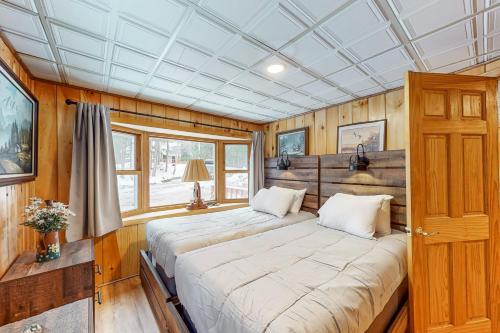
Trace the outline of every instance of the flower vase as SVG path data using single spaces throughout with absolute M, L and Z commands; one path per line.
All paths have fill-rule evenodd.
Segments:
M 58 231 L 52 231 L 45 233 L 39 233 L 39 239 L 36 254 L 36 262 L 42 262 L 49 261 L 60 257 L 60 250 L 59 235 Z

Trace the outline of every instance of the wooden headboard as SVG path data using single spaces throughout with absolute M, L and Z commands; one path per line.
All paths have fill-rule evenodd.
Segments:
M 277 170 L 276 168 L 277 158 L 265 158 L 265 187 L 277 186 L 295 189 L 307 189 L 305 198 L 302 205 L 302 209 L 316 214 L 319 207 L 319 156 L 306 156 L 302 157 L 290 157 L 291 166 L 289 170 Z
M 352 154 L 324 155 L 320 156 L 320 206 L 331 196 L 339 192 L 358 195 L 366 195 L 387 194 L 395 196 L 391 203 L 391 223 L 393 228 L 403 230 L 406 223 L 406 185 L 405 162 L 405 150 L 397 150 L 393 151 L 375 152 L 367 153 L 370 163 L 368 170 L 364 171 L 351 172 L 347 169 L 349 158 Z

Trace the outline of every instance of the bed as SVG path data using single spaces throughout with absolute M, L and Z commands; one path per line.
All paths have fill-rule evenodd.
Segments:
M 361 263 L 354 260 L 340 250 L 329 249 L 322 236 L 329 235 L 346 244 L 362 244 L 351 251 L 375 247 L 379 255 L 385 245 L 395 249 L 390 257 L 377 255 L 370 261 L 369 251 L 362 252 L 366 267 L 373 268 L 374 275 L 365 283 L 374 283 L 370 288 L 365 288 L 364 293 L 356 298 L 357 291 L 364 289 L 351 280 L 350 285 L 338 289 L 344 290 L 347 300 L 361 302 L 352 307 L 352 315 L 346 315 L 339 325 L 333 319 L 318 330 L 328 332 L 342 329 L 342 325 L 354 326 L 354 333 L 368 325 L 366 333 L 404 332 L 408 324 L 407 307 L 406 248 L 405 242 L 406 236 L 399 232 L 406 226 L 405 150 L 366 153 L 370 160 L 369 171 L 354 173 L 347 171 L 349 154 L 310 156 L 295 160 L 292 164 L 297 170 L 275 170 L 275 159 L 266 159 L 266 188 L 274 185 L 298 189 L 306 187 L 308 191 L 304 203 L 316 211 L 329 197 L 337 193 L 346 193 L 359 195 L 390 194 L 395 198 L 391 201 L 391 227 L 396 231 L 391 235 L 373 242 L 338 233 L 342 232 L 316 225 L 314 220 L 295 224 L 185 253 L 181 255 L 175 266 L 181 267 L 175 278 L 180 285 L 181 303 L 178 297 L 170 298 L 170 294 L 147 253 L 141 251 L 141 281 L 158 323 L 162 332 L 194 333 L 193 326 L 198 325 L 198 333 L 204 333 L 205 327 L 212 327 L 215 333 L 218 328 L 231 331 L 250 331 L 256 327 L 251 324 L 267 326 L 266 331 L 280 330 L 287 325 L 286 320 L 275 322 L 266 317 L 268 305 L 274 312 L 295 294 L 289 292 L 295 288 L 304 295 L 293 306 L 303 305 L 301 299 L 310 301 L 310 308 L 302 306 L 300 312 L 289 312 L 286 316 L 294 315 L 291 325 L 295 325 L 297 331 L 305 331 L 317 315 L 326 318 L 325 313 L 319 314 L 325 307 L 309 297 L 315 284 L 315 293 L 324 295 L 325 305 L 329 306 L 327 294 L 322 294 L 321 280 L 340 272 L 339 267 L 343 267 L 343 274 L 349 284 L 349 272 Z M 255 278 L 267 292 L 233 285 L 237 280 L 242 284 L 254 284 L 248 278 L 254 269 Z M 277 278 L 266 284 L 266 278 L 259 277 L 266 271 Z M 364 310 L 357 315 L 353 312 L 360 303 Z M 304 253 L 309 253 L 311 257 L 321 259 L 311 261 L 304 258 Z M 234 328 L 250 318 L 246 327 Z M 253 299 L 255 303 L 242 301 L 245 297 Z M 217 277 L 211 275 L 211 270 L 220 272 Z M 238 261 L 252 264 L 240 267 Z M 375 291 L 377 298 L 368 295 L 368 304 L 366 296 Z M 197 304 L 203 304 L 209 309 L 200 309 Z M 226 293 L 234 288 L 237 294 Z M 243 290 L 248 290 L 247 296 L 241 294 Z M 224 317 L 220 319 L 215 318 L 216 313 Z M 293 266 L 293 258 L 300 262 Z M 360 323 L 352 324 L 354 317 Z M 219 260 L 220 268 L 213 263 Z M 276 282 L 284 281 L 283 287 Z M 378 257 L 382 261 L 374 263 Z M 274 242 L 274 246 L 265 245 Z M 165 298 L 172 300 L 165 303 Z
M 259 332 L 366 332 L 405 279 L 407 274 L 406 234 L 399 232 L 373 240 L 365 239 L 319 225 L 313 219 L 304 222 L 241 239 L 220 244 L 183 254 L 176 260 L 176 272 L 178 295 L 180 301 L 198 332 L 238 332 L 242 333 Z
M 245 207 L 237 209 L 200 215 L 179 217 L 152 221 L 146 224 L 146 235 L 151 258 L 171 294 L 175 294 L 175 284 L 173 278 L 175 274 L 175 262 L 177 257 L 184 253 L 223 242 L 248 236 L 304 221 L 313 218 L 314 214 L 302 210 L 297 214 L 289 214 L 282 218 L 269 214 L 255 211 L 250 207 Z

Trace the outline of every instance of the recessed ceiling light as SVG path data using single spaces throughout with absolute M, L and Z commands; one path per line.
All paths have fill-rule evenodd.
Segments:
M 283 71 L 285 67 L 281 64 L 274 64 L 267 67 L 267 71 L 272 74 L 274 74 L 279 73 Z

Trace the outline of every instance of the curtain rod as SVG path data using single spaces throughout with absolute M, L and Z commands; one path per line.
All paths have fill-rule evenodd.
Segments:
M 125 113 L 147 117 L 155 118 L 174 121 L 196 125 L 203 126 L 211 127 L 213 128 L 224 129 L 243 132 L 251 133 L 253 131 L 236 128 L 222 126 L 202 123 L 186 120 L 177 119 L 168 117 L 150 114 L 141 113 L 118 109 L 114 108 L 110 108 L 111 111 Z M 65 102 L 68 105 L 75 105 L 78 103 L 70 99 L 66 99 Z

